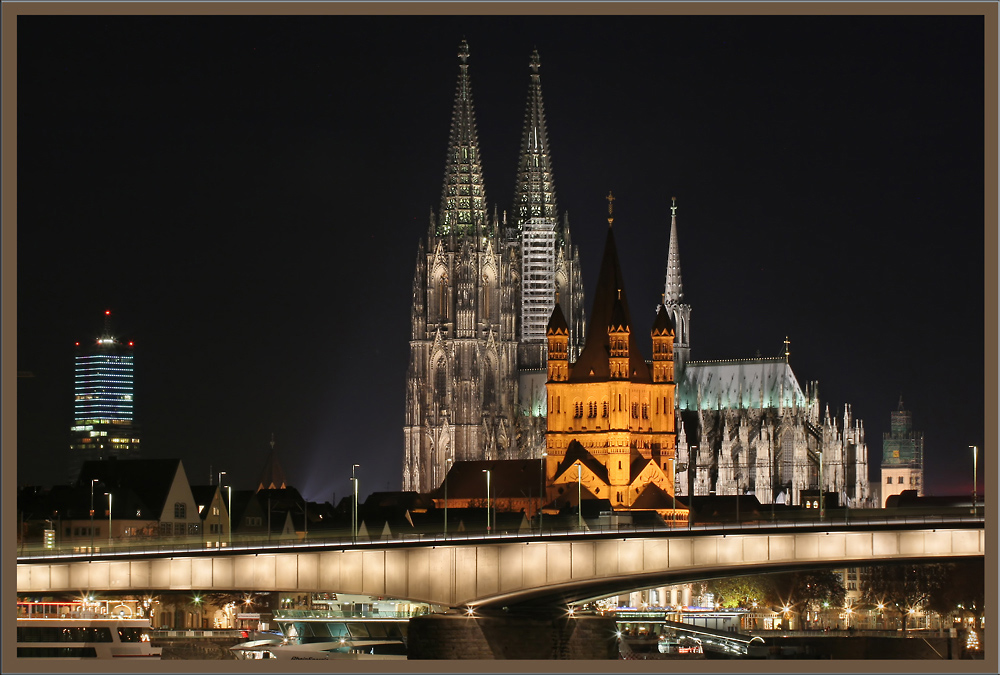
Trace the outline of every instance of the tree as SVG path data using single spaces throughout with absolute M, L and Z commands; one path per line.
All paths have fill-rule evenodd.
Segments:
M 914 563 L 890 564 L 860 568 L 859 575 L 860 584 L 864 599 L 868 602 L 884 606 L 886 611 L 898 612 L 905 637 L 908 628 L 906 619 L 911 611 L 921 607 L 927 607 L 935 596 L 941 594 L 949 580 L 948 564 Z
M 771 582 L 767 575 L 748 575 L 746 576 L 730 577 L 710 580 L 707 584 L 707 590 L 715 595 L 720 605 L 727 608 L 744 607 L 751 607 L 754 603 L 765 604 L 773 597 L 773 590 Z
M 772 581 L 776 596 L 771 599 L 781 606 L 783 613 L 785 607 L 790 608 L 786 611 L 798 616 L 801 624 L 801 613 L 819 609 L 824 602 L 835 607 L 843 605 L 846 595 L 841 578 L 833 572 L 826 570 L 808 570 L 774 574 Z
M 944 617 L 957 613 L 963 618 L 973 617 L 977 624 L 985 609 L 985 561 L 981 559 L 942 564 L 942 572 L 948 582 L 934 589 L 929 598 L 926 607 Z

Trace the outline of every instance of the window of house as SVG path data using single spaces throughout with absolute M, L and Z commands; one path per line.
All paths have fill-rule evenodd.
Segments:
M 904 482 L 904 478 L 903 476 L 899 476 L 897 482 L 899 484 L 903 484 Z
M 171 536 L 173 533 L 173 524 L 170 522 L 160 522 L 160 536 Z
M 887 477 L 886 483 L 888 484 L 892 484 L 892 477 L 890 476 L 891 477 Z
M 188 523 L 188 535 L 195 535 L 199 534 L 200 530 L 200 525 L 197 523 Z
M 174 504 L 174 517 L 177 519 L 186 519 L 186 504 L 182 502 L 178 502 Z

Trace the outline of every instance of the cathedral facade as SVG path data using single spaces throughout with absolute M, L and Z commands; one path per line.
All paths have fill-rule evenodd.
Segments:
M 529 91 L 512 212 L 501 217 L 487 203 L 468 66 L 469 48 L 463 39 L 459 51 L 459 69 L 439 212 L 431 213 L 428 231 L 419 243 L 413 286 L 409 367 L 407 375 L 404 439 L 403 489 L 428 492 L 441 484 L 450 462 L 489 459 L 519 459 L 539 457 L 543 451 L 546 413 L 545 388 L 546 323 L 558 296 L 568 308 L 571 350 L 578 351 L 583 341 L 584 302 L 578 250 L 572 244 L 567 216 L 559 217 L 540 83 L 538 53 L 531 55 Z

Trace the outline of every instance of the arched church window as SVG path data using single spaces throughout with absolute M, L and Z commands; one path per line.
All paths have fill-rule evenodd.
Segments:
M 443 395 L 447 389 L 447 373 L 445 364 L 442 360 L 438 365 L 435 374 L 435 391 Z
M 438 286 L 439 315 L 443 318 L 447 319 L 446 287 L 443 279 L 439 281 Z
M 602 406 L 602 417 L 606 419 L 609 415 L 609 405 L 608 401 L 603 401 Z

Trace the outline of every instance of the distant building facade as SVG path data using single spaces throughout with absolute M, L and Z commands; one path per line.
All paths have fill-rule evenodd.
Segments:
M 459 70 L 439 213 L 431 213 L 427 234 L 419 243 L 413 287 L 404 433 L 403 489 L 428 492 L 441 484 L 450 461 L 538 458 L 544 450 L 545 412 L 545 324 L 558 292 L 569 310 L 573 350 L 578 350 L 583 338 L 583 291 L 577 248 L 572 246 L 567 218 L 559 221 L 538 71 L 538 53 L 532 56 L 529 94 L 512 215 L 500 217 L 487 203 L 468 68 L 469 48 L 463 39 L 459 51 Z
M 890 431 L 883 436 L 883 454 L 881 468 L 881 502 L 884 507 L 889 497 L 900 494 L 905 490 L 915 490 L 917 496 L 924 496 L 924 432 L 913 430 L 912 413 L 904 408 L 903 400 L 901 396 L 896 410 L 891 412 Z
M 101 336 L 92 342 L 76 344 L 74 383 L 74 413 L 70 444 L 69 481 L 75 482 L 84 462 L 113 458 L 140 459 L 140 433 L 134 417 L 134 362 L 133 343 L 120 340 L 111 332 L 110 311 L 106 311 L 104 330 Z

